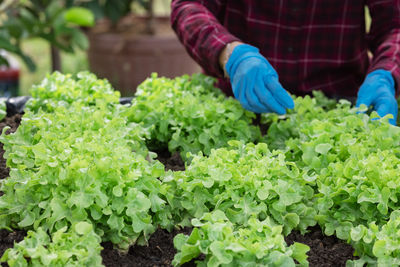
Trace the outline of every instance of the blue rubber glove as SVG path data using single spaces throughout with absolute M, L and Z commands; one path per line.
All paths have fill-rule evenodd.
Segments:
M 398 109 L 397 100 L 396 102 L 395 93 L 394 80 L 390 72 L 382 69 L 380 69 L 372 72 L 367 75 L 365 80 L 359 89 L 356 103 L 356 107 L 358 107 L 362 104 L 365 104 L 368 108 L 371 104 L 376 112 L 377 112 L 380 117 L 382 117 L 388 114 L 392 114 L 394 118 L 388 120 L 392 125 L 396 125 Z
M 286 114 L 286 108 L 294 108 L 294 101 L 278 81 L 278 74 L 270 64 L 259 52 L 257 48 L 246 44 L 242 44 L 235 47 L 227 62 L 225 67 L 230 79 L 234 95 L 244 108 L 255 113 L 259 113 L 274 112 L 280 114 Z

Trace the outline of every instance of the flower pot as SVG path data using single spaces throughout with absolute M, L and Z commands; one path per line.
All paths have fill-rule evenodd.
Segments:
M 139 18 L 135 17 L 124 21 L 123 30 L 119 29 L 111 30 L 92 30 L 87 33 L 90 43 L 90 47 L 88 51 L 88 58 L 91 71 L 101 78 L 107 78 L 115 88 L 120 91 L 122 96 L 132 96 L 135 92 L 138 85 L 151 75 L 152 72 L 156 72 L 161 76 L 165 76 L 171 78 L 185 74 L 191 74 L 200 71 L 200 67 L 191 59 L 178 39 L 171 29 L 168 17 L 156 17 L 156 32 L 153 34 L 145 34 L 142 30 L 145 18 Z

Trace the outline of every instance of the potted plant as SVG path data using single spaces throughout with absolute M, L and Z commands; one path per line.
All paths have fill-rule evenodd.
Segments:
M 123 96 L 130 96 L 134 94 L 137 86 L 153 72 L 158 72 L 161 76 L 173 77 L 187 73 L 199 72 L 200 68 L 188 55 L 171 28 L 168 16 L 158 16 L 154 14 L 154 0 L 121 0 L 117 1 L 107 0 L 88 0 L 80 3 L 91 10 L 97 18 L 95 27 L 89 29 L 87 33 L 90 43 L 88 54 L 90 69 L 100 77 L 107 78 Z M 140 6 L 145 12 L 144 16 L 137 13 L 131 6 Z

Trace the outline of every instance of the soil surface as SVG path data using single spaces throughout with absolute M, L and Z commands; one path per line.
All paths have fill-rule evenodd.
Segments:
M 12 127 L 5 133 L 11 133 L 15 132 L 19 125 L 20 124 L 22 115 L 21 114 L 17 114 L 10 117 L 7 117 L 0 122 L 0 133 L 2 133 L 3 128 L 6 126 Z M 3 156 L 4 154 L 3 145 L 4 144 L 0 143 L 0 179 L 3 179 L 9 176 L 9 170 L 6 166 L 6 161 Z
M 164 150 L 160 151 L 156 151 L 158 157 L 157 158 L 160 162 L 164 164 L 165 168 L 165 170 L 180 171 L 186 170 L 185 169 L 185 164 L 181 157 L 179 153 L 177 152 L 171 155 L 171 153 L 167 150 Z
M 26 234 L 26 232 L 24 231 L 18 231 L 10 232 L 6 230 L 0 230 L 0 258 L 8 248 L 12 248 L 14 246 L 14 242 L 18 242 L 22 241 Z M 1 264 L 1 266 L 9 266 L 6 264 Z
M 191 229 L 186 229 L 182 231 L 175 230 L 170 233 L 165 230 L 159 229 L 150 237 L 148 246 L 132 246 L 126 255 L 121 255 L 118 250 L 114 249 L 111 243 L 107 242 L 101 244 L 104 248 L 101 254 L 103 258 L 103 263 L 108 267 L 120 266 L 118 267 L 131 266 L 161 267 L 170 266 L 176 251 L 173 245 L 173 239 L 175 235 L 181 232 L 189 234 Z M 298 242 L 306 244 L 312 248 L 308 251 L 310 266 L 345 266 L 345 262 L 349 259 L 354 259 L 353 254 L 353 248 L 349 245 L 339 240 L 335 237 L 325 237 L 319 227 L 314 227 L 304 236 L 297 232 L 292 232 L 285 240 L 289 245 L 294 242 Z M 158 158 L 165 166 L 166 170 L 180 171 L 186 168 L 178 152 L 172 155 L 167 151 L 156 151 Z M 0 258 L 6 249 L 12 247 L 14 242 L 20 242 L 26 234 L 24 231 L 19 231 L 9 232 L 5 230 L 0 230 Z M 7 125 L 11 127 L 10 132 L 14 132 L 17 128 L 21 120 L 21 115 L 15 115 L 0 122 L 0 131 Z M 2 144 L 0 144 L 0 180 L 8 177 L 9 170 L 5 167 L 4 153 Z M 187 267 L 196 265 L 192 262 L 183 266 Z M 7 266 L 5 263 L 1 266 Z
M 165 230 L 159 229 L 150 237 L 148 246 L 132 246 L 126 255 L 121 255 L 113 246 L 111 242 L 101 243 L 104 248 L 101 254 L 103 258 L 103 264 L 108 267 L 128 267 L 132 266 L 141 267 L 167 267 L 172 266 L 172 261 L 176 252 L 176 251 L 173 245 L 173 238 L 179 233 L 190 234 L 190 229 L 186 229 L 182 231 L 175 230 L 170 233 Z M 184 267 L 197 266 L 193 263 L 186 263 Z
M 351 245 L 345 243 L 334 236 L 325 236 L 319 226 L 309 228 L 310 232 L 305 234 L 304 236 L 295 230 L 284 239 L 289 246 L 295 242 L 306 244 L 310 247 L 310 251 L 306 254 L 310 257 L 308 257 L 309 266 L 322 267 L 346 266 L 346 261 L 352 259 L 356 259 L 358 258 L 353 256 L 354 250 Z

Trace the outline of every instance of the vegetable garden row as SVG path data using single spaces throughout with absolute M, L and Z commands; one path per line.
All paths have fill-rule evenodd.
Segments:
M 159 228 L 171 231 L 178 228 L 191 227 L 190 233 L 177 234 L 173 241 L 177 252 L 172 264 L 178 266 L 195 259 L 198 266 L 308 266 L 307 254 L 309 247 L 301 243 L 286 244 L 285 237 L 295 230 L 305 234 L 309 227 L 319 225 L 327 236 L 334 235 L 353 246 L 357 259 L 348 262 L 347 266 L 391 266 L 400 264 L 400 216 L 399 205 L 400 129 L 387 123 L 387 119 L 370 120 L 378 115 L 361 113 L 344 100 L 337 103 L 322 96 L 295 98 L 296 108 L 284 116 L 264 114 L 260 120 L 270 128 L 263 136 L 258 126 L 254 125 L 255 114 L 244 110 L 236 100 L 224 97 L 213 85 L 214 79 L 202 75 L 186 76 L 170 79 L 153 76 L 140 85 L 131 105 L 119 105 L 119 95 L 107 82 L 87 73 L 79 73 L 76 78 L 55 73 L 31 90 L 32 97 L 28 102 L 20 125 L 15 133 L 1 135 L 10 176 L 0 182 L 0 228 L 11 230 L 28 230 L 27 236 L 5 252 L 0 261 L 12 266 L 102 266 L 101 242 L 111 242 L 123 253 L 133 244 L 146 245 L 152 234 Z M 179 152 L 186 165 L 183 171 L 166 171 L 154 152 L 167 148 L 172 153 Z

